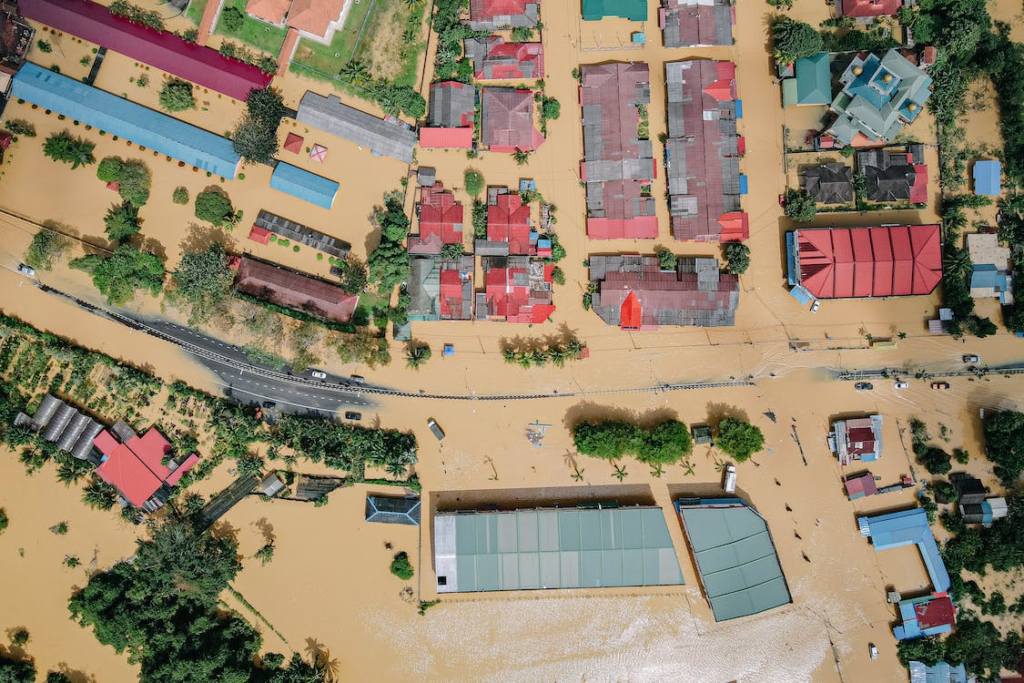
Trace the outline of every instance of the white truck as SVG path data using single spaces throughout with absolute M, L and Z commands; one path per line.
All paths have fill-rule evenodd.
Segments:
M 724 476 L 724 490 L 730 494 L 735 493 L 737 480 L 736 466 L 730 464 L 726 466 Z

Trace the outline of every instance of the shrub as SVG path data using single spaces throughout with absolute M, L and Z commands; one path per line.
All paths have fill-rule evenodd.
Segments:
M 4 508 L 0 508 L 0 534 L 7 529 L 9 524 L 9 519 L 6 512 Z
M 407 553 L 403 551 L 396 554 L 390 566 L 390 570 L 393 575 L 404 581 L 410 580 L 415 574 Z
M 170 79 L 165 83 L 160 92 L 159 97 L 160 106 L 168 112 L 178 112 L 196 108 L 196 103 L 193 94 L 193 88 L 192 84 L 186 81 L 178 79 Z
M 564 285 L 566 280 L 564 272 L 561 268 L 556 266 L 552 272 L 552 283 L 559 285 Z
M 785 212 L 786 216 L 797 222 L 808 222 L 813 220 L 816 215 L 816 203 L 812 194 L 806 190 L 800 189 L 790 189 L 786 191 L 785 200 Z
M 661 269 L 666 270 L 675 270 L 678 262 L 678 257 L 672 252 L 665 248 L 661 248 L 656 251 L 657 258 L 658 257 Z
M 101 181 L 108 182 L 115 182 L 121 179 L 124 162 L 120 157 L 106 157 L 100 161 L 97 167 L 97 176 Z
M 529 26 L 521 26 L 512 28 L 511 37 L 511 42 L 516 43 L 522 43 L 529 42 L 533 39 L 534 33 L 534 29 Z
M 20 120 L 6 120 L 3 125 L 14 135 L 25 137 L 36 137 L 36 131 L 34 125 L 28 122 Z
M 222 226 L 232 222 L 234 218 L 234 209 L 228 196 L 221 192 L 214 190 L 205 190 L 197 195 L 195 199 L 195 216 L 216 226 Z
M 232 33 L 237 33 L 243 28 L 245 20 L 244 14 L 237 7 L 226 7 L 221 11 L 220 20 L 224 29 Z
M 728 265 L 729 272 L 738 275 L 745 273 L 749 267 L 750 263 L 750 248 L 743 244 L 738 242 L 730 242 L 725 244 L 723 249 L 725 258 Z
M 735 458 L 737 462 L 742 462 L 750 458 L 752 454 L 762 449 L 764 444 L 764 436 L 759 428 L 746 422 L 725 417 L 718 425 L 718 433 L 715 442 L 720 449 Z
M 149 78 L 147 74 L 141 74 L 135 81 L 136 85 L 141 88 L 146 88 L 149 84 Z
M 557 120 L 560 116 L 560 102 L 554 98 L 549 98 L 545 97 L 543 101 L 541 109 L 541 115 L 543 119 L 552 120 Z
M 184 205 L 188 204 L 189 200 L 189 191 L 183 186 L 178 186 L 173 192 L 172 197 L 172 201 L 177 204 Z
M 52 53 L 52 45 L 47 41 L 42 39 L 38 39 L 36 44 L 37 48 L 44 53 Z
M 484 187 L 484 179 L 482 175 L 478 170 L 472 169 L 467 169 L 464 174 L 464 179 L 465 189 L 468 194 L 472 196 L 478 196 Z
M 22 647 L 28 643 L 30 639 L 30 635 L 27 629 L 19 628 L 14 630 L 10 637 L 12 645 L 19 647 Z
M 66 130 L 49 136 L 44 143 L 44 155 L 55 161 L 71 164 L 73 169 L 77 169 L 79 166 L 90 165 L 96 162 L 93 152 L 94 143 L 74 137 Z

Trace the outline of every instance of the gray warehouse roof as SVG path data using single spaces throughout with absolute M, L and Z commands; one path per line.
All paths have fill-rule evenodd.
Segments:
M 684 582 L 661 507 L 594 507 L 481 512 L 438 512 L 434 519 L 435 567 L 439 593 L 486 591 L 629 586 L 678 585 Z
M 420 499 L 404 498 L 395 498 L 368 496 L 366 501 L 365 512 L 365 521 L 370 522 L 419 526 L 420 518 L 421 503 Z
M 759 514 L 739 498 L 709 500 L 683 499 L 676 504 L 697 564 L 699 575 L 716 620 L 721 621 L 747 616 L 787 604 L 792 601 L 767 524 Z
M 380 119 L 341 103 L 337 96 L 324 97 L 308 90 L 301 99 L 296 117 L 298 121 L 359 145 L 367 147 L 377 154 L 393 157 L 407 164 L 412 162 L 413 148 L 416 142 L 416 133 L 399 124 Z

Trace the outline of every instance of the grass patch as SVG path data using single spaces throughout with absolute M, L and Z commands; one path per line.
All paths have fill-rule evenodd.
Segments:
M 187 8 L 186 15 L 188 19 L 198 26 L 201 22 L 206 7 L 209 0 L 192 0 Z
M 237 8 L 245 17 L 241 28 L 236 31 L 228 31 L 222 17 L 218 20 L 215 30 L 216 34 L 232 37 L 240 40 L 260 50 L 271 54 L 276 57 L 285 40 L 286 30 L 252 18 L 245 14 L 246 0 L 226 0 L 221 12 L 229 8 Z

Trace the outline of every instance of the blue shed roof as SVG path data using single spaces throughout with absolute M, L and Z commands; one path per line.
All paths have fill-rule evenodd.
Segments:
M 330 209 L 339 188 L 338 183 L 286 163 L 279 162 L 271 176 L 270 187 L 291 195 L 326 209 Z
M 966 683 L 968 679 L 964 663 L 954 666 L 944 662 L 939 662 L 933 666 L 927 666 L 920 662 L 912 661 L 908 665 L 911 683 Z
M 974 163 L 973 171 L 973 177 L 975 185 L 975 195 L 982 195 L 997 196 L 1001 194 L 1001 163 L 996 160 L 981 160 Z
M 925 512 L 921 507 L 898 512 L 868 517 L 862 517 L 858 519 L 862 529 L 866 527 L 865 535 L 870 536 L 876 552 L 898 547 L 914 544 L 918 546 L 935 592 L 943 592 L 949 590 L 950 580 Z
M 230 140 L 140 105 L 27 62 L 13 79 L 13 96 L 107 132 L 225 178 L 234 178 L 240 157 L 234 150 Z

